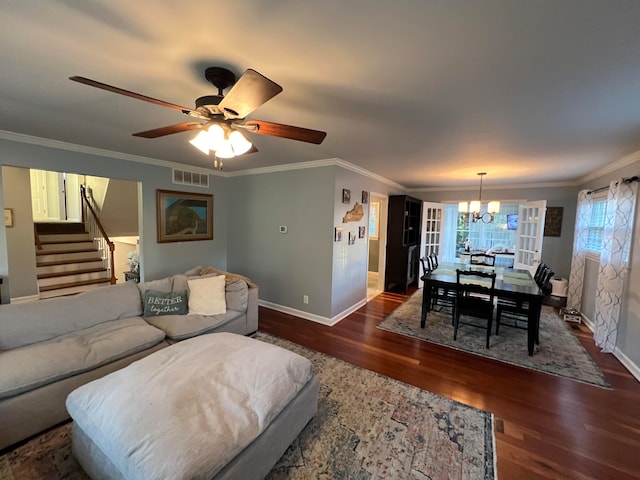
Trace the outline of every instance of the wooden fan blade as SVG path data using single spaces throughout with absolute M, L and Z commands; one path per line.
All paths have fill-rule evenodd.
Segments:
M 134 92 L 100 82 L 80 76 L 71 76 L 69 79 L 83 84 L 126 96 L 176 110 L 180 111 L 185 114 L 199 118 L 208 119 L 208 118 L 197 111 L 181 106 L 170 103 Z
M 299 127 L 258 120 L 250 120 L 244 124 L 249 127 L 256 126 L 257 130 L 249 128 L 248 131 L 253 133 L 291 139 L 314 144 L 321 144 L 326 136 L 326 132 L 325 132 Z
M 191 130 L 202 128 L 204 124 L 197 122 L 185 122 L 187 123 L 178 124 L 145 131 L 132 134 L 134 136 L 146 138 L 156 138 L 164 136 Z
M 239 79 L 219 104 L 219 108 L 223 111 L 228 118 L 244 118 L 256 109 L 281 92 L 283 91 L 282 87 L 254 70 L 248 69 Z

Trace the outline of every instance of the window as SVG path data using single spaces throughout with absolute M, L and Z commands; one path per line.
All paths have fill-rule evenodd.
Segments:
M 590 222 L 588 228 L 588 233 L 586 249 L 590 252 L 599 255 L 602 249 L 604 234 L 604 228 L 606 209 L 606 199 L 602 198 L 603 199 L 593 199 Z
M 379 218 L 380 202 L 373 201 L 375 202 L 371 202 L 369 210 L 369 239 L 377 240 L 379 236 Z
M 451 211 L 457 215 L 457 224 L 455 244 L 458 254 L 464 250 L 468 243 L 472 249 L 486 250 L 490 248 L 501 247 L 513 250 L 516 242 L 516 232 L 507 228 L 507 215 L 518 214 L 518 204 L 502 204 L 500 211 L 495 216 L 495 221 L 487 224 L 480 222 L 468 222 L 468 216 L 459 213 L 451 207 Z M 483 211 L 487 207 L 483 204 Z

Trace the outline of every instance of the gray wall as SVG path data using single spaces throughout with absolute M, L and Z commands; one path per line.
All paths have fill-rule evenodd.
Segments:
M 7 293 L 7 299 L 3 298 L 3 303 L 8 302 L 9 292 L 11 297 L 27 297 L 37 295 L 38 291 L 36 279 L 36 263 L 31 202 L 30 177 L 28 169 L 12 167 L 2 167 L 2 184 L 5 207 L 13 210 L 14 227 L 8 227 L 5 231 L 5 237 L 8 260 L 7 270 L 4 275 L 3 293 Z M 10 275 L 11 272 L 20 272 L 20 275 Z
M 388 185 L 339 166 L 323 166 L 296 170 L 239 176 L 229 179 L 229 190 L 232 196 L 229 206 L 229 233 L 228 262 L 229 270 L 247 275 L 260 285 L 260 299 L 276 308 L 325 323 L 335 321 L 366 300 L 367 268 L 367 238 L 356 238 L 355 244 L 348 246 L 348 231 L 358 234 L 358 227 L 367 225 L 368 204 L 364 206 L 365 215 L 360 221 L 343 223 L 344 214 L 361 201 L 361 190 L 372 191 L 383 194 L 394 193 Z M 342 204 L 342 188 L 351 189 L 351 204 Z M 342 242 L 334 242 L 334 227 L 344 228 Z M 288 234 L 279 234 L 279 225 L 288 226 Z M 303 295 L 309 295 L 309 304 L 304 304 Z
M 329 316 L 331 311 L 331 268 L 334 171 L 332 167 L 322 167 L 281 172 L 242 176 L 229 179 L 229 190 L 232 194 L 232 200 L 228 203 L 230 240 L 228 248 L 228 260 L 229 270 L 247 275 L 260 285 L 260 300 L 323 317 Z M 279 226 L 286 226 L 288 230 L 286 234 L 279 232 Z M 303 304 L 303 295 L 309 295 L 309 304 Z
M 138 195 L 140 246 L 142 261 L 141 275 L 143 279 L 149 280 L 187 270 L 195 265 L 209 265 L 224 269 L 227 265 L 226 257 L 227 243 L 227 188 L 224 178 L 214 175 L 210 176 L 210 187 L 207 189 L 171 184 L 171 166 L 160 166 L 130 161 L 85 153 L 5 140 L 0 140 L 0 165 L 6 165 L 99 176 L 140 182 Z M 156 240 L 156 189 L 167 189 L 214 194 L 214 240 L 204 241 L 158 244 Z M 9 256 L 6 241 L 6 234 L 0 229 L 0 260 Z M 0 267 L 0 275 L 12 275 L 5 261 Z M 13 272 L 15 276 L 23 273 Z
M 637 199 L 635 212 L 634 229 L 631 251 L 630 266 L 627 271 L 626 302 L 622 306 L 618 328 L 617 345 L 616 355 L 629 367 L 629 362 L 634 365 L 630 366 L 635 369 L 635 373 L 640 379 L 640 227 L 640 200 Z M 588 313 L 588 317 L 593 320 L 594 301 L 596 292 L 598 270 L 597 266 L 588 265 L 596 262 L 587 261 L 582 295 L 583 303 L 581 312 Z M 638 161 L 630 164 L 594 179 L 580 186 L 580 189 L 593 189 L 609 185 L 612 180 L 634 176 L 639 174 Z
M 557 276 L 568 278 L 570 272 L 571 256 L 573 245 L 573 235 L 578 187 L 516 188 L 487 188 L 483 189 L 483 198 L 513 203 L 528 201 L 547 200 L 547 207 L 563 207 L 563 219 L 560 237 L 543 237 L 542 255 L 541 260 L 551 267 Z M 478 195 L 478 190 L 427 191 L 412 191 L 411 195 L 424 201 L 439 202 L 453 202 L 473 200 Z

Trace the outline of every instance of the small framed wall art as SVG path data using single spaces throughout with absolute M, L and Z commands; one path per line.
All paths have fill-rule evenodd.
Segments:
M 363 204 L 368 204 L 369 200 L 369 192 L 367 191 L 362 191 L 362 195 L 361 202 Z
M 348 240 L 348 244 L 350 245 L 355 244 L 356 236 L 355 232 L 349 232 Z
M 334 241 L 337 242 L 342 241 L 342 237 L 343 229 L 344 228 L 336 227 L 334 233 Z
M 365 238 L 366 227 L 364 226 L 359 226 L 359 238 Z
M 349 204 L 351 201 L 351 193 L 349 189 L 343 189 L 342 192 L 342 203 L 347 204 Z

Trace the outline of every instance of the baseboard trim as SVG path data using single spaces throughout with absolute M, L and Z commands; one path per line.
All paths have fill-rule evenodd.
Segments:
M 617 347 L 612 353 L 622 364 L 634 377 L 634 378 L 640 382 L 640 367 L 636 364 L 623 352 Z M 583 313 L 583 321 L 588 328 L 593 332 L 594 328 L 593 322 L 587 317 Z
M 274 310 L 299 317 L 308 320 L 328 326 L 334 326 L 340 321 L 366 304 L 366 300 L 364 299 L 331 318 L 318 315 L 285 306 L 262 300 L 258 300 L 258 305 Z
M 35 301 L 40 299 L 39 295 L 34 295 L 19 297 L 11 297 L 10 299 L 10 303 L 12 304 L 27 303 Z
M 640 382 L 640 367 L 636 364 L 623 352 L 617 347 L 613 353 L 614 355 L 633 376 Z

